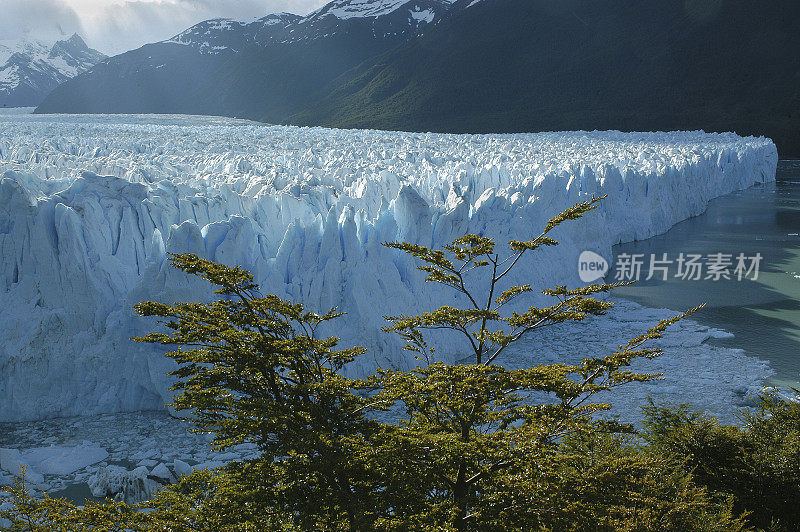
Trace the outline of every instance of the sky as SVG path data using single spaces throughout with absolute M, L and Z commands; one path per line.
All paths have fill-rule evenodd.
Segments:
M 277 12 L 289 12 L 304 15 L 325 4 L 328 0 L 0 0 L 0 40 L 17 40 L 26 36 L 46 40 L 53 40 L 79 33 L 89 46 L 107 54 L 112 55 L 136 48 L 146 43 L 167 39 L 196 23 L 210 18 L 223 17 L 242 19 L 254 18 Z

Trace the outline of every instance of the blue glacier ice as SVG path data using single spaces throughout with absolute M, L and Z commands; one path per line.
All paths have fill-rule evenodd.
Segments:
M 660 234 L 681 220 L 700 214 L 712 198 L 775 178 L 777 151 L 770 139 L 698 132 L 645 133 L 583 132 L 494 135 L 450 135 L 274 126 L 223 118 L 168 116 L 76 116 L 0 115 L 0 422 L 160 408 L 169 401 L 169 362 L 153 347 L 134 344 L 129 337 L 151 330 L 155 323 L 134 315 L 132 305 L 146 298 L 166 302 L 209 299 L 211 287 L 168 267 L 165 253 L 187 251 L 218 261 L 251 269 L 264 291 L 301 302 L 314 311 L 337 306 L 348 314 L 335 326 L 343 345 L 364 344 L 369 353 L 346 370 L 359 375 L 378 366 L 405 367 L 411 363 L 394 339 L 379 331 L 383 315 L 428 310 L 452 295 L 424 283 L 412 260 L 380 245 L 395 238 L 438 246 L 470 230 L 499 240 L 530 237 L 550 216 L 590 195 L 608 194 L 600 209 L 583 221 L 559 228 L 560 247 L 541 251 L 517 273 L 539 288 L 559 283 L 578 286 L 577 255 L 588 249 L 610 258 L 612 244 Z M 457 351 L 442 355 L 457 360 Z

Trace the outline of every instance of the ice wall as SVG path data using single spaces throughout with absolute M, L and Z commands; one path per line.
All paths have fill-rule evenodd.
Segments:
M 268 126 L 230 119 L 160 116 L 0 116 L 0 421 L 158 408 L 169 401 L 168 361 L 154 347 L 135 345 L 128 339 L 155 326 L 132 313 L 132 304 L 148 298 L 165 302 L 208 299 L 211 287 L 167 267 L 165 252 L 191 251 L 220 262 L 247 266 L 265 291 L 296 300 L 316 311 L 338 306 L 349 314 L 335 328 L 344 345 L 365 344 L 370 352 L 347 371 L 359 374 L 377 365 L 406 367 L 410 362 L 395 340 L 379 331 L 383 315 L 427 310 L 450 295 L 424 283 L 412 260 L 380 245 L 383 241 L 401 239 L 436 246 L 470 231 L 504 240 L 530 237 L 552 215 L 591 194 L 609 194 L 601 208 L 582 221 L 558 230 L 562 245 L 539 253 L 518 273 L 540 288 L 560 282 L 578 286 L 577 256 L 587 248 L 609 257 L 612 244 L 662 233 L 677 222 L 703 212 L 709 199 L 774 178 L 778 152 L 769 139 L 697 132 L 657 133 L 583 132 L 500 135 L 441 135 Z

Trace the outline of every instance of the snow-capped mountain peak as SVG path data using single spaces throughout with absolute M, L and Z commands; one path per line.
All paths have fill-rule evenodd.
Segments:
M 332 18 L 344 21 L 355 19 L 370 19 L 375 20 L 391 16 L 395 18 L 406 19 L 413 26 L 432 22 L 443 14 L 457 0 L 334 0 L 307 16 L 302 22 L 316 21 L 325 18 Z
M 259 19 L 262 23 L 269 26 L 281 24 L 286 25 L 294 23 L 301 19 L 302 17 L 298 15 L 290 13 L 284 12 L 283 13 L 271 14 L 265 16 Z
M 249 45 L 263 45 L 271 43 L 291 43 L 330 37 L 348 31 L 352 24 L 359 24 L 370 28 L 369 32 L 376 38 L 418 35 L 422 27 L 439 19 L 456 0 L 335 0 L 304 17 L 288 13 L 270 14 L 264 17 L 245 21 L 230 19 L 214 19 L 201 22 L 164 42 L 191 46 L 206 54 L 217 54 L 226 52 L 236 52 Z
M 301 20 L 301 16 L 289 13 L 279 13 L 245 21 L 226 18 L 213 19 L 201 22 L 163 42 L 191 46 L 198 49 L 203 53 L 217 53 L 227 50 L 235 52 L 249 44 L 274 41 L 276 37 L 283 35 L 286 27 Z
M 412 13 L 415 12 L 431 11 L 428 9 L 421 9 L 419 5 L 413 4 L 428 4 L 428 2 L 416 2 L 412 0 L 334 0 L 310 15 L 308 18 L 318 18 L 324 16 L 333 16 L 340 19 L 361 18 L 375 18 L 389 14 L 399 10 L 407 6 Z M 436 2 L 446 8 L 456 0 L 443 0 Z
M 36 106 L 59 84 L 88 70 L 106 57 L 101 53 L 88 47 L 79 35 L 75 34 L 68 38 L 51 43 L 34 39 L 26 39 L 19 41 L 0 41 L 0 107 Z

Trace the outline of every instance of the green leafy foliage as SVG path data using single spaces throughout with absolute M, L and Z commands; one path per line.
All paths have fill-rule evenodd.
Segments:
M 135 305 L 141 315 L 160 317 L 170 333 L 154 333 L 135 340 L 180 347 L 166 355 L 179 362 L 174 389 L 180 392 L 173 401 L 175 409 L 189 411 L 197 430 L 214 433 L 213 445 L 220 449 L 248 441 L 256 443 L 262 452 L 259 462 L 248 466 L 263 479 L 272 477 L 272 484 L 263 490 L 272 514 L 297 515 L 295 522 L 316 525 L 315 519 L 349 520 L 354 527 L 369 516 L 375 491 L 359 458 L 366 437 L 381 429 L 377 423 L 364 418 L 369 400 L 353 392 L 355 383 L 341 375 L 340 369 L 365 351 L 360 347 L 337 350 L 338 338 L 318 338 L 318 326 L 343 315 L 332 308 L 323 315 L 306 311 L 301 304 L 290 303 L 272 295 L 260 296 L 250 272 L 217 264 L 189 254 L 171 255 L 172 265 L 188 273 L 202 277 L 218 287 L 216 293 L 224 297 L 211 303 L 180 303 L 175 305 L 147 302 Z
M 569 436 L 558 446 L 531 448 L 526 456 L 504 475 L 495 479 L 500 485 L 491 490 L 490 500 L 479 509 L 487 530 L 624 531 L 679 530 L 733 531 L 747 529 L 742 521 L 733 517 L 730 501 L 715 499 L 693 483 L 691 475 L 686 474 L 679 459 L 642 447 L 630 436 L 613 436 L 601 430 Z
M 656 379 L 658 375 L 640 374 L 626 370 L 634 359 L 658 357 L 660 350 L 643 345 L 660 337 L 665 329 L 684 316 L 664 321 L 607 356 L 589 356 L 577 365 L 557 364 L 510 370 L 496 365 L 502 352 L 511 344 L 541 328 L 606 313 L 614 305 L 592 296 L 610 291 L 620 284 L 594 284 L 574 289 L 561 286 L 541 291 L 555 300 L 550 307 L 530 307 L 524 312 L 505 312 L 506 304 L 533 291 L 531 285 L 505 286 L 505 279 L 525 255 L 543 246 L 559 245 L 550 234 L 564 222 L 577 220 L 596 209 L 602 197 L 578 203 L 549 220 L 541 234 L 527 241 L 513 240 L 508 243 L 508 254 L 501 256 L 491 238 L 469 234 L 438 250 L 403 242 L 389 242 L 384 245 L 405 252 L 423 262 L 419 269 L 428 274 L 426 281 L 445 285 L 460 295 L 466 307 L 445 306 L 419 315 L 386 317 L 392 323 L 383 330 L 398 334 L 422 365 L 408 372 L 379 371 L 380 397 L 389 403 L 402 405 L 407 415 L 401 422 L 402 437 L 412 443 L 413 462 L 429 472 L 429 485 L 421 485 L 417 498 L 429 500 L 428 508 L 412 519 L 423 519 L 430 523 L 449 523 L 454 530 L 483 530 L 491 525 L 481 517 L 487 501 L 492 495 L 491 487 L 530 457 L 531 449 L 551 448 L 570 435 L 623 428 L 597 422 L 592 414 L 609 406 L 590 401 L 598 393 L 625 384 Z M 463 352 L 469 354 L 471 364 L 451 365 L 438 360 L 426 337 L 427 331 L 449 331 L 462 340 Z
M 405 242 L 386 242 L 385 247 L 398 249 L 424 262 L 418 269 L 428 274 L 426 281 L 438 283 L 449 287 L 468 300 L 467 308 L 460 309 L 447 306 L 415 316 L 385 317 L 393 324 L 383 330 L 399 334 L 407 343 L 406 348 L 430 363 L 432 354 L 423 339 L 422 330 L 447 329 L 465 337 L 469 342 L 468 349 L 474 353 L 476 364 L 490 364 L 509 345 L 535 329 L 566 321 L 579 321 L 590 315 L 602 315 L 612 304 L 590 297 L 595 294 L 608 292 L 621 284 L 595 284 L 572 290 L 561 287 L 542 291 L 558 300 L 552 306 L 545 308 L 532 307 L 526 312 L 503 316 L 500 312 L 503 307 L 520 296 L 532 291 L 531 285 L 509 286 L 501 289 L 503 281 L 526 253 L 542 246 L 554 246 L 559 243 L 548 235 L 564 221 L 579 219 L 597 207 L 604 196 L 576 204 L 549 220 L 541 234 L 527 241 L 509 241 L 510 254 L 501 258 L 495 251 L 495 243 L 491 238 L 468 234 L 437 250 Z M 474 285 L 470 282 L 477 274 L 485 275 Z M 486 327 L 495 323 L 499 328 L 491 330 Z
M 722 497 L 730 497 L 734 503 L 734 510 L 748 513 L 747 523 L 761 529 L 788 531 L 796 530 L 800 519 L 800 403 L 779 399 L 772 394 L 759 398 L 757 410 L 742 412 L 742 425 L 724 426 L 707 414 L 696 412 L 686 405 L 674 406 L 650 404 L 645 410 L 647 415 L 644 436 L 653 448 L 683 458 L 685 470 L 691 472 L 697 484 Z
M 0 512 L 0 518 L 8 521 L 4 526 L 0 520 L 0 530 L 35 532 L 98 530 L 111 532 L 131 530 L 143 530 L 145 516 L 132 506 L 109 500 L 101 504 L 89 503 L 80 508 L 64 499 L 55 499 L 45 494 L 41 499 L 32 496 L 25 480 L 25 468 L 23 468 L 20 475 L 14 478 L 14 484 L 6 489 L 7 496 L 13 503 L 9 509 Z

